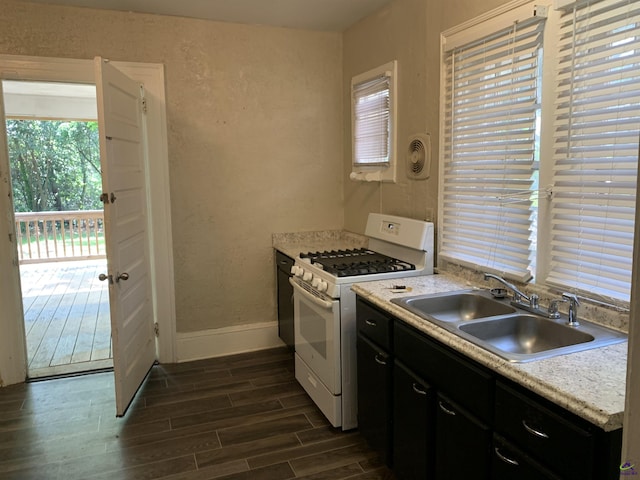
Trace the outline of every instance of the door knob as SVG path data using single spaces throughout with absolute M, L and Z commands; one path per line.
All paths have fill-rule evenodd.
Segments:
M 100 275 L 99 273 L 98 279 L 101 281 L 109 280 L 109 284 L 113 284 L 113 280 L 111 275 L 106 275 L 108 274 L 101 273 Z
M 120 280 L 125 281 L 129 279 L 129 274 L 125 272 L 122 273 L 117 275 L 116 280 L 116 282 L 119 282 Z

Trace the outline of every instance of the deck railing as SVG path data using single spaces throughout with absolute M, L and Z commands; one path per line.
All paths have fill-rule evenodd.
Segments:
M 104 243 L 104 219 L 102 210 L 47 212 L 15 213 L 16 231 L 19 260 L 21 264 L 105 258 L 106 254 Z

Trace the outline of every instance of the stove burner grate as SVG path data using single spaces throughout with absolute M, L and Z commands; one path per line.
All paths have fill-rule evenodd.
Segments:
M 338 277 L 358 276 L 363 275 L 401 271 L 415 270 L 415 265 L 363 248 L 358 249 L 342 250 L 335 250 L 320 252 L 311 252 L 299 254 L 302 259 L 309 259 L 311 263 L 319 266 L 325 271 Z

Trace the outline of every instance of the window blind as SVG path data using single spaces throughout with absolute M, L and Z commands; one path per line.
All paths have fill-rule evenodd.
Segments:
M 515 24 L 510 27 L 447 52 L 445 59 L 444 143 L 443 148 L 444 172 L 442 182 L 442 215 L 440 245 L 440 256 L 452 262 L 482 268 L 522 281 L 530 279 L 533 168 L 536 154 L 536 121 L 540 106 L 539 90 L 540 64 L 544 19 Z
M 354 115 L 354 165 L 386 165 L 390 162 L 391 132 L 390 90 L 391 82 L 391 76 L 385 75 L 353 85 Z
M 557 96 L 555 104 L 553 196 L 551 202 L 551 251 L 547 284 L 615 299 L 629 301 L 630 292 L 634 228 L 640 108 L 640 2 L 628 0 L 603 0 L 581 2 L 564 11 L 561 17 L 557 53 Z

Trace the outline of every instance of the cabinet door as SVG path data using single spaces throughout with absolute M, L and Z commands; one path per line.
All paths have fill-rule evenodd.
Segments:
M 435 479 L 440 480 L 467 480 L 471 478 L 475 480 L 489 479 L 489 473 L 491 457 L 491 432 L 489 428 L 442 395 L 438 393 L 436 412 L 436 472 Z
M 279 336 L 289 348 L 294 348 L 294 325 L 293 288 L 289 282 L 290 270 L 294 263 L 293 259 L 281 253 L 276 251 L 276 258 L 278 313 L 278 330 Z
M 399 480 L 424 480 L 433 478 L 435 426 L 435 404 L 436 394 L 434 389 L 399 362 L 395 360 L 394 365 L 393 380 L 394 384 L 393 411 L 393 470 Z
M 278 330 L 279 336 L 289 348 L 294 348 L 294 321 L 293 317 L 294 313 L 293 304 L 293 289 L 289 282 L 289 275 L 279 270 L 278 275 Z
M 358 428 L 371 447 L 379 452 L 387 465 L 391 464 L 391 408 L 392 386 L 392 371 L 393 365 L 391 356 L 361 335 L 357 336 L 358 389 Z
M 593 471 L 595 461 L 599 461 L 603 455 L 597 451 L 596 440 L 592 427 L 582 420 L 569 413 L 551 405 L 554 411 L 536 400 L 532 394 L 525 391 L 517 391 L 502 382 L 498 382 L 496 392 L 495 430 L 550 469 L 559 473 L 567 479 L 580 480 L 596 480 Z

